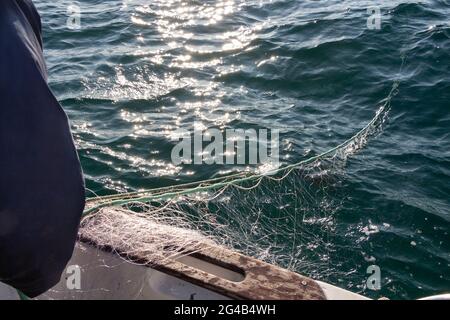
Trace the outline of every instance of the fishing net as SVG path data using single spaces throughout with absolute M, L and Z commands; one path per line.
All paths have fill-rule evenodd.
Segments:
M 334 215 L 342 200 L 339 194 L 339 184 L 342 179 L 347 158 L 365 146 L 368 140 L 380 132 L 386 120 L 392 98 L 398 86 L 394 85 L 392 92 L 382 103 L 372 120 L 356 134 L 343 143 L 328 151 L 297 163 L 285 166 L 269 172 L 254 171 L 235 174 L 204 181 L 163 188 L 89 199 L 79 235 L 100 245 L 115 249 L 132 257 L 143 257 L 150 262 L 160 263 L 165 259 L 201 249 L 204 242 L 233 249 L 250 256 L 320 279 L 323 275 L 334 272 L 328 258 L 333 249 L 330 240 L 336 227 Z

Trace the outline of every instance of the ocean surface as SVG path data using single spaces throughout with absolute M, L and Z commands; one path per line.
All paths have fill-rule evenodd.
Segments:
M 399 86 L 382 132 L 368 141 L 362 150 L 347 159 L 338 190 L 341 204 L 333 211 L 335 231 L 342 244 L 333 246 L 331 258 L 339 273 L 319 275 L 321 279 L 373 298 L 412 299 L 450 291 L 450 1 L 385 1 L 209 0 L 99 1 L 95 0 L 65 1 L 34 0 L 43 20 L 45 50 L 52 89 L 69 116 L 85 174 L 89 196 L 139 190 L 201 180 L 242 169 L 238 167 L 216 166 L 177 166 L 171 162 L 171 151 L 175 144 L 171 137 L 177 129 L 192 130 L 195 121 L 205 127 L 230 128 L 272 128 L 281 130 L 281 159 L 284 165 L 327 150 L 348 139 L 370 121 L 397 81 Z M 381 273 L 381 290 L 372 290 L 365 285 L 369 265 L 379 266 Z M 73 4 L 78 4 L 80 12 L 80 29 L 71 29 L 78 19 L 73 20 Z

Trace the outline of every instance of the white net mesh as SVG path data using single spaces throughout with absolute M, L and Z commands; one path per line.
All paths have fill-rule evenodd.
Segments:
M 245 254 L 319 279 L 334 272 L 335 268 L 330 263 L 330 255 L 335 249 L 332 239 L 336 226 L 334 214 L 339 207 L 342 200 L 339 189 L 347 157 L 353 154 L 366 145 L 369 138 L 380 132 L 388 114 L 391 99 L 396 90 L 396 84 L 391 93 L 369 124 L 354 136 L 342 144 L 320 155 L 280 169 L 270 175 L 246 172 L 202 182 L 145 191 L 90 199 L 79 235 L 93 241 L 97 244 L 115 249 L 132 257 L 144 258 L 148 261 L 159 262 L 184 252 L 200 250 L 202 243 L 210 243 L 231 248 Z

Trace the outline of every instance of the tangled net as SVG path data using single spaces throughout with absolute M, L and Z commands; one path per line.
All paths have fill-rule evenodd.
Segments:
M 395 84 L 391 92 L 370 122 L 354 136 L 334 148 L 314 157 L 277 169 L 269 174 L 244 172 L 204 181 L 138 192 L 99 197 L 89 199 L 80 230 L 80 237 L 86 238 L 101 246 L 113 248 L 132 257 L 138 256 L 155 263 L 194 251 L 201 250 L 202 244 L 209 243 L 230 248 L 255 258 L 318 278 L 332 271 L 329 262 L 330 245 L 329 236 L 335 228 L 334 213 L 341 200 L 328 196 L 331 190 L 335 191 L 347 159 L 367 144 L 368 139 L 381 131 L 390 108 L 391 101 L 399 84 Z

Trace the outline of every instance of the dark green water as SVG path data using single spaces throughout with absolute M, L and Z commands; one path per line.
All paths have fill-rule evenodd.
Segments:
M 369 141 L 363 150 L 349 159 L 337 194 L 342 195 L 342 203 L 335 213 L 336 232 L 332 260 L 341 273 L 322 276 L 323 280 L 374 297 L 386 296 L 393 299 L 414 298 L 450 291 L 450 3 L 446 1 L 284 1 L 280 0 L 130 1 L 125 8 L 121 1 L 78 1 L 82 11 L 80 30 L 71 30 L 66 27 L 68 1 L 35 0 L 43 18 L 46 54 L 53 90 L 69 115 L 85 173 L 88 188 L 101 195 L 206 179 L 224 170 L 239 170 L 232 167 L 192 166 L 173 166 L 170 156 L 174 143 L 169 137 L 178 128 L 191 129 L 195 120 L 208 127 L 233 128 L 277 128 L 281 130 L 281 154 L 283 163 L 291 163 L 333 147 L 351 136 L 371 119 L 397 79 L 401 81 L 398 94 L 394 97 L 388 121 L 380 135 Z M 367 267 L 373 263 L 381 267 L 382 287 L 378 293 L 364 288 Z M 381 7 L 381 30 L 367 28 L 367 8 L 374 5 Z

